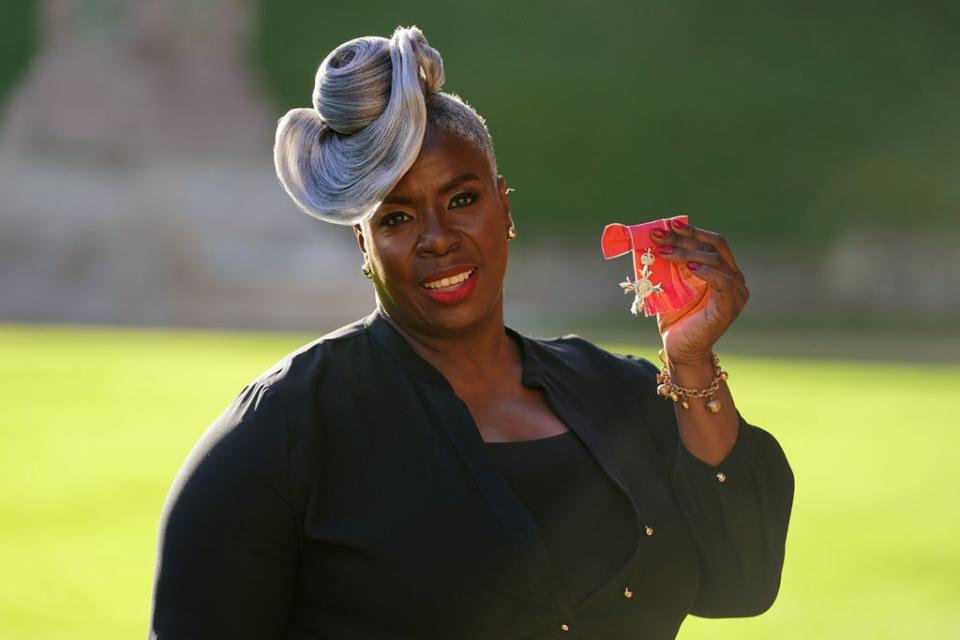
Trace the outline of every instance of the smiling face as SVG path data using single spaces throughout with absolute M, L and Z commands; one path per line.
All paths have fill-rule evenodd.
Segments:
M 511 226 L 509 201 L 502 176 L 494 178 L 485 154 L 474 145 L 457 136 L 431 126 L 427 129 L 418 158 L 370 219 L 355 227 L 359 247 L 367 254 L 378 299 L 389 317 L 406 330 L 423 335 L 448 336 L 467 333 L 487 322 L 502 322 L 502 287 L 507 261 L 507 229 Z

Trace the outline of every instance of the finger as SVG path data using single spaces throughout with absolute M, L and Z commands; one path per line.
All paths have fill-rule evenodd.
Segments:
M 717 269 L 729 272 L 734 275 L 730 268 L 719 254 L 712 250 L 707 251 L 675 245 L 663 245 L 657 248 L 656 253 L 658 257 L 683 265 L 689 262 L 695 262 L 711 266 Z
M 714 251 L 713 246 L 703 242 L 697 242 L 691 237 L 686 237 L 673 232 L 658 229 L 651 232 L 651 237 L 658 245 L 667 244 L 692 249 L 707 251 Z
M 664 329 L 671 325 L 677 320 L 688 314 L 691 310 L 708 304 L 710 297 L 708 294 L 710 287 L 704 280 L 697 279 L 691 282 L 691 287 L 694 292 L 693 298 L 685 305 L 681 308 L 666 312 L 658 312 L 657 316 L 658 320 L 658 328 L 662 334 Z
M 685 225 L 680 221 L 676 220 L 673 222 L 683 225 L 683 228 L 678 228 L 677 224 L 672 225 L 673 233 L 680 237 L 689 238 L 695 242 L 709 245 L 722 256 L 734 273 L 742 274 L 734 258 L 731 250 L 724 236 L 718 233 L 689 225 Z
M 701 241 L 696 240 L 693 236 L 685 236 L 670 231 L 656 230 L 651 233 L 651 238 L 659 245 L 665 244 L 686 249 L 712 252 L 720 256 L 720 254 L 714 245 Z M 736 275 L 739 273 L 739 277 L 743 278 L 742 274 L 725 260 L 723 265 Z M 658 237 L 657 232 L 663 234 Z
M 698 264 L 692 271 L 697 277 L 703 279 L 709 287 L 716 302 L 718 311 L 732 321 L 740 312 L 745 305 L 749 296 L 748 292 L 735 275 L 725 268 L 718 268 L 705 264 Z

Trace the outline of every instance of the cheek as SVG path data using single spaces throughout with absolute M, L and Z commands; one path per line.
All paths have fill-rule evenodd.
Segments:
M 372 262 L 378 265 L 385 279 L 391 275 L 403 271 L 409 261 L 401 238 L 394 236 L 384 236 L 375 239 L 370 252 Z
M 475 233 L 482 237 L 485 249 L 498 249 L 502 252 L 506 250 L 507 234 L 507 223 L 502 212 L 499 208 L 492 208 L 479 217 L 476 224 Z
M 499 271 L 505 271 L 508 253 L 508 247 L 505 230 L 501 238 L 500 231 L 500 227 L 493 229 L 488 229 L 484 236 L 485 240 L 483 251 L 488 268 L 495 268 Z

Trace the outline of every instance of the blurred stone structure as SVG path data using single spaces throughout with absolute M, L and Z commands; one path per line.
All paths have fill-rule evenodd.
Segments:
M 361 263 L 350 229 L 327 226 L 296 210 L 274 174 L 271 153 L 275 123 L 281 114 L 271 111 L 248 58 L 258 4 L 249 0 L 234 0 L 206 3 L 181 0 L 48 0 L 42 4 L 42 45 L 0 119 L 0 321 L 35 321 L 324 328 L 341 317 L 354 317 L 371 309 L 372 294 L 358 270 Z

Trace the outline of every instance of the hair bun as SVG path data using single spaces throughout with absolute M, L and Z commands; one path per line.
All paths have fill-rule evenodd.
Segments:
M 422 32 L 416 26 L 407 28 L 398 28 L 390 39 L 370 36 L 353 39 L 342 44 L 332 51 L 321 64 L 316 75 L 313 102 L 315 108 L 331 129 L 342 134 L 352 134 L 375 122 L 383 113 L 388 105 L 395 76 L 415 71 L 425 92 L 437 92 L 444 82 L 443 62 L 439 52 L 430 46 Z
M 307 213 L 326 221 L 352 225 L 370 215 L 411 166 L 419 153 L 426 127 L 426 94 L 437 93 L 445 80 L 442 58 L 416 26 L 397 28 L 390 39 L 372 36 L 353 39 L 338 46 L 323 60 L 316 75 L 313 96 L 314 114 L 310 115 L 299 109 L 292 110 L 279 121 L 274 150 L 274 159 L 278 177 L 295 203 Z
M 351 134 L 373 123 L 383 112 L 390 98 L 391 59 L 387 40 L 383 38 L 365 37 L 348 41 L 335 49 L 322 62 L 316 75 L 313 102 L 315 108 L 322 118 L 334 131 L 344 134 Z
M 428 93 L 434 93 L 440 90 L 445 80 L 442 58 L 438 51 L 429 45 L 425 37 L 417 27 L 412 27 L 404 30 L 398 30 L 394 37 L 400 36 L 409 38 L 411 46 L 416 56 L 421 69 L 421 78 L 424 84 L 424 90 Z

